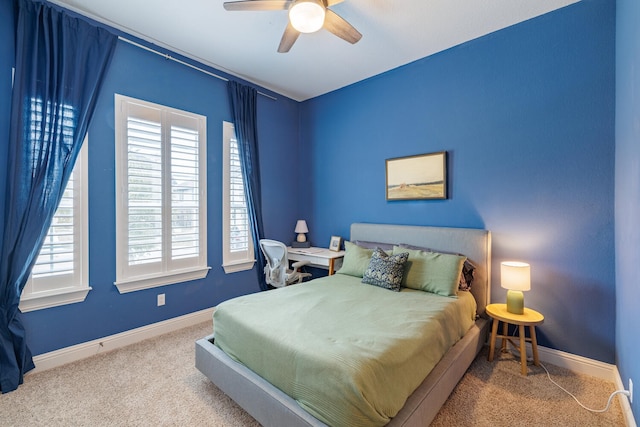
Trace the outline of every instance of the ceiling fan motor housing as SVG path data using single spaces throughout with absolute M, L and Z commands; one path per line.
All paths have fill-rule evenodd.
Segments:
M 295 0 L 292 4 L 289 10 L 289 18 L 292 25 L 296 30 L 302 33 L 312 33 L 318 31 L 323 27 L 325 18 L 325 7 L 321 0 Z

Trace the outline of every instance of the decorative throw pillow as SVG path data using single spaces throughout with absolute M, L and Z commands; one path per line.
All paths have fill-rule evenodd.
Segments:
M 470 291 L 474 280 L 476 266 L 468 259 L 465 259 L 463 265 L 462 272 L 459 283 L 458 290 L 463 291 Z M 402 243 L 398 246 L 401 248 L 420 250 L 427 252 L 439 252 L 430 248 L 421 247 Z M 453 254 L 463 256 L 465 255 L 459 254 Z M 440 252 L 441 253 L 448 253 L 446 252 Z
M 413 289 L 421 290 L 444 296 L 453 297 L 457 297 L 456 293 L 460 280 L 463 264 L 466 257 L 457 255 L 408 249 L 396 246 L 393 253 L 408 253 L 407 271 L 404 279 L 401 285 Z
M 368 266 L 364 273 L 362 282 L 368 284 L 377 286 L 397 292 L 400 291 L 404 272 L 404 267 L 409 255 L 408 253 L 400 253 L 389 256 L 381 248 L 376 248 L 373 252 Z
M 459 287 L 458 285 L 458 290 L 463 291 L 470 291 L 474 278 L 475 267 L 467 258 L 463 264 L 462 272 L 460 276 Z
M 348 241 L 345 241 L 345 254 L 343 259 L 342 267 L 335 273 L 349 275 L 357 277 L 363 277 L 365 271 L 369 263 L 373 250 L 369 249 L 363 248 Z

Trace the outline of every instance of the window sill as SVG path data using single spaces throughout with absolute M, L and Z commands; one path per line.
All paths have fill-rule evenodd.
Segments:
M 223 264 L 223 268 L 226 274 L 238 272 L 252 269 L 255 263 L 255 260 L 251 260 L 249 261 L 245 261 L 230 263 Z
M 205 267 L 189 270 L 185 270 L 177 272 L 171 272 L 160 275 L 140 277 L 116 282 L 114 284 L 120 293 L 121 294 L 146 289 L 184 282 L 205 278 L 212 267 Z
M 88 293 L 92 288 L 90 287 L 83 287 L 79 288 L 70 288 L 63 291 L 41 293 L 41 295 L 36 294 L 25 298 L 21 298 L 19 308 L 23 313 L 64 305 L 81 302 L 85 300 Z

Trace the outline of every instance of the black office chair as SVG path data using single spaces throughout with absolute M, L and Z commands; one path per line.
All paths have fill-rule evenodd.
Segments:
M 274 287 L 283 287 L 295 283 L 301 283 L 305 277 L 310 277 L 311 273 L 304 273 L 297 271 L 301 267 L 310 263 L 307 261 L 300 261 L 292 264 L 292 269 L 289 268 L 287 249 L 285 244 L 278 241 L 266 239 L 260 239 L 260 247 L 266 259 L 266 264 L 264 268 L 266 283 Z

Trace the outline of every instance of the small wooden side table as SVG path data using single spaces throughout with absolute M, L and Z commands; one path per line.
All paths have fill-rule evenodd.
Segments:
M 539 366 L 535 326 L 542 324 L 544 320 L 544 316 L 540 313 L 532 309 L 524 308 L 524 313 L 521 315 L 511 313 L 507 311 L 506 304 L 491 304 L 486 307 L 486 312 L 493 320 L 488 361 L 493 362 L 496 338 L 502 338 L 501 351 L 505 351 L 508 342 L 517 348 L 516 344 L 512 341 L 512 337 L 508 336 L 508 324 L 518 325 L 519 345 L 519 349 L 521 361 L 521 374 L 527 376 L 526 341 L 531 341 L 533 356 L 535 366 Z M 503 332 L 501 336 L 497 334 L 499 322 L 503 322 Z M 525 326 L 530 327 L 530 338 L 526 338 L 525 330 Z

